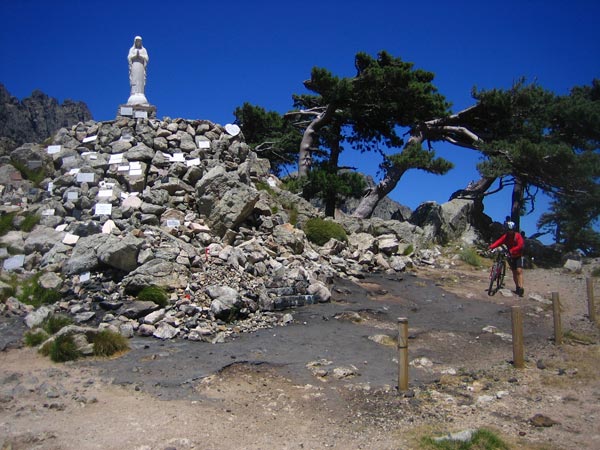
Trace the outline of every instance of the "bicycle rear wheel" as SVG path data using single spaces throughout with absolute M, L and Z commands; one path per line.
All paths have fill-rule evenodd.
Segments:
M 494 283 L 496 282 L 498 275 L 498 263 L 494 262 L 491 269 L 490 274 L 490 280 L 488 290 L 488 295 L 491 296 L 495 294 Z
M 498 263 L 499 264 L 497 278 L 497 286 L 496 291 L 497 291 L 503 286 L 506 272 L 506 263 L 503 261 Z

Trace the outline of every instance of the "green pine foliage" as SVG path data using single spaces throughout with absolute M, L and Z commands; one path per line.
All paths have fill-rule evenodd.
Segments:
M 276 175 L 280 175 L 287 165 L 293 165 L 296 161 L 301 135 L 288 119 L 274 111 L 268 111 L 261 107 L 245 102 L 242 107 L 237 107 L 233 114 L 236 118 L 235 123 L 240 126 L 246 142 L 261 157 L 270 160 L 272 170 Z
M 320 246 L 322 246 L 332 238 L 337 239 L 335 240 L 346 242 L 347 240 L 347 234 L 343 227 L 335 222 L 328 220 L 324 220 L 320 218 L 311 218 L 304 225 L 303 230 L 305 233 L 308 240 Z

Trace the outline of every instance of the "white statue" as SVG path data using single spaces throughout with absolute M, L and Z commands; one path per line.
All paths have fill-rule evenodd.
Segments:
M 127 104 L 130 105 L 149 104 L 144 94 L 146 79 L 146 69 L 149 59 L 148 53 L 142 45 L 142 39 L 140 36 L 136 36 L 132 47 L 130 48 L 128 56 L 129 68 L 129 75 L 131 90 Z

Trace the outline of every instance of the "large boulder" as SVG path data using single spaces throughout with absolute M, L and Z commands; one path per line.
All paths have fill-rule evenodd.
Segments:
M 207 223 L 214 232 L 220 236 L 224 235 L 228 229 L 235 229 L 251 215 L 260 196 L 258 191 L 252 186 L 242 183 L 236 172 L 227 172 L 223 166 L 217 166 L 208 172 L 197 182 L 196 187 L 198 212 L 207 218 Z
M 170 289 L 182 289 L 186 287 L 189 279 L 189 271 L 185 266 L 169 261 L 158 259 L 152 259 L 128 274 L 123 280 L 122 283 L 126 293 L 136 294 L 146 286 L 155 286 L 164 287 Z
M 443 245 L 455 240 L 461 239 L 470 244 L 479 239 L 479 232 L 477 231 L 483 220 L 483 214 L 476 200 L 456 198 L 441 205 L 435 202 L 426 202 L 422 204 L 415 210 L 410 219 L 410 222 L 423 228 L 426 236 L 429 240 Z
M 63 273 L 70 275 L 81 273 L 93 270 L 99 266 L 99 262 L 96 249 L 106 242 L 109 238 L 109 235 L 103 234 L 96 234 L 94 235 L 80 238 L 77 242 L 70 257 L 63 265 Z
M 110 235 L 105 242 L 98 247 L 97 252 L 98 259 L 103 263 L 109 266 L 125 272 L 130 272 L 138 267 L 137 258 L 138 254 L 143 243 L 143 241 L 131 235 L 127 235 L 122 238 Z

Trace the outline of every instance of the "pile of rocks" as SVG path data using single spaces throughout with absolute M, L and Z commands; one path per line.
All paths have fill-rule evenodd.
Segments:
M 15 213 L 14 224 L 18 225 L 30 214 L 37 214 L 41 221 L 31 232 L 11 231 L 0 238 L 0 255 L 4 270 L 26 275 L 42 271 L 41 286 L 60 290 L 62 300 L 37 312 L 27 325 L 34 326 L 47 315 L 57 311 L 67 312 L 80 323 L 107 327 L 129 336 L 135 333 L 163 338 L 179 337 L 198 340 L 222 340 L 232 333 L 248 331 L 289 321 L 276 311 L 330 299 L 328 284 L 334 276 L 359 277 L 365 272 L 381 270 L 401 271 L 414 264 L 433 262 L 434 251 L 421 249 L 431 247 L 432 237 L 419 226 L 394 220 L 339 218 L 349 235 L 348 243 L 332 240 L 320 248 L 310 243 L 301 228 L 308 219 L 322 214 L 303 199 L 279 187 L 279 180 L 269 174 L 269 162 L 251 151 L 236 125 L 221 126 L 205 120 L 120 118 L 105 122 L 90 121 L 59 130 L 48 147 L 27 143 L 3 158 L 0 173 L 2 213 Z M 167 308 L 135 297 L 146 286 L 164 287 L 170 296 Z M 7 313 L 30 314 L 32 309 L 12 298 L 0 307 Z M 43 170 L 47 177 L 36 186 L 21 177 L 22 168 L 33 173 Z

